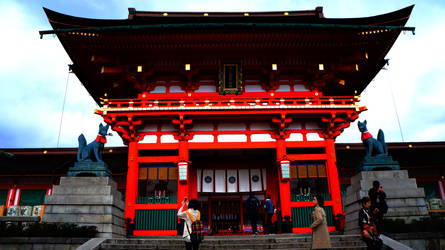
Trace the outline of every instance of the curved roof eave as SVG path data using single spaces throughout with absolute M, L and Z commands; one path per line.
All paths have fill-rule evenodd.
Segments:
M 167 16 L 152 16 L 142 19 L 96 19 L 73 16 L 61 13 L 45 8 L 43 8 L 50 22 L 54 29 L 67 28 L 76 28 L 99 27 L 111 26 L 134 25 L 146 24 L 193 23 L 212 23 L 216 22 L 255 23 L 302 23 L 325 24 L 344 24 L 367 25 L 404 25 L 408 19 L 414 6 L 412 5 L 393 12 L 380 15 L 356 18 L 324 18 L 314 15 L 292 16 L 293 15 L 281 16 L 270 16 L 266 15 L 262 16 L 244 16 L 244 12 L 240 12 L 240 16 L 229 16 L 223 17 L 221 16 L 211 17 L 211 13 L 207 16 L 186 17 L 176 16 L 171 17 Z

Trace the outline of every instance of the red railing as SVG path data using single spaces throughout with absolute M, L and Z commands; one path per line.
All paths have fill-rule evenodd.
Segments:
M 268 98 L 207 98 L 170 98 L 148 99 L 139 98 L 133 99 L 103 99 L 101 111 L 126 110 L 130 109 L 139 110 L 161 110 L 166 109 L 170 110 L 175 109 L 181 110 L 188 109 L 215 109 L 238 108 L 244 109 L 247 108 L 251 109 L 272 108 L 352 108 L 356 107 L 357 97 L 304 97 L 282 98 L 274 98 L 272 97 Z

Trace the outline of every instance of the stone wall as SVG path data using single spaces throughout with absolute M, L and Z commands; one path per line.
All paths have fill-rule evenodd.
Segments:
M 10 237 L 4 238 L 0 237 L 0 249 L 5 250 L 29 250 L 34 249 L 57 250 L 74 250 L 89 240 L 89 238 L 75 238 L 43 237 Z
M 371 187 L 373 181 L 378 180 L 383 188 L 387 196 L 386 200 L 388 207 L 388 211 L 384 218 L 391 219 L 403 219 L 408 223 L 414 219 L 420 219 L 429 216 L 425 200 L 424 199 L 425 196 L 423 188 L 418 188 L 415 179 L 409 178 L 407 170 L 389 170 L 385 171 L 363 171 L 359 173 L 351 178 L 351 185 L 347 189 L 347 194 L 344 201 L 346 216 L 345 233 L 358 233 L 358 212 L 361 207 L 360 201 L 363 197 L 368 196 L 368 192 Z
M 52 223 L 57 222 L 74 223 L 81 226 L 96 226 L 99 232 L 98 237 L 108 238 L 113 237 L 121 237 L 125 236 L 124 223 L 124 203 L 121 198 L 121 194 L 117 191 L 115 182 L 110 177 L 62 177 L 60 181 L 60 185 L 54 187 L 53 195 L 45 197 L 45 203 L 46 207 L 43 219 L 44 222 Z

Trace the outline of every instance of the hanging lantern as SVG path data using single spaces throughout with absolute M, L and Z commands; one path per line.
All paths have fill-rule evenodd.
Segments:
M 183 161 L 178 163 L 178 175 L 179 181 L 187 181 L 188 177 L 188 162 Z
M 290 161 L 288 160 L 281 160 L 280 163 L 281 174 L 282 180 L 286 179 L 290 179 Z

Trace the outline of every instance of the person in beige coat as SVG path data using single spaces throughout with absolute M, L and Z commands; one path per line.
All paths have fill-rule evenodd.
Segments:
M 319 195 L 315 195 L 313 201 L 315 207 L 313 212 L 311 216 L 315 221 L 309 226 L 313 230 L 312 237 L 312 242 L 311 249 L 328 249 L 332 248 L 326 220 L 326 215 L 324 209 L 321 207 L 325 204 L 323 198 Z

